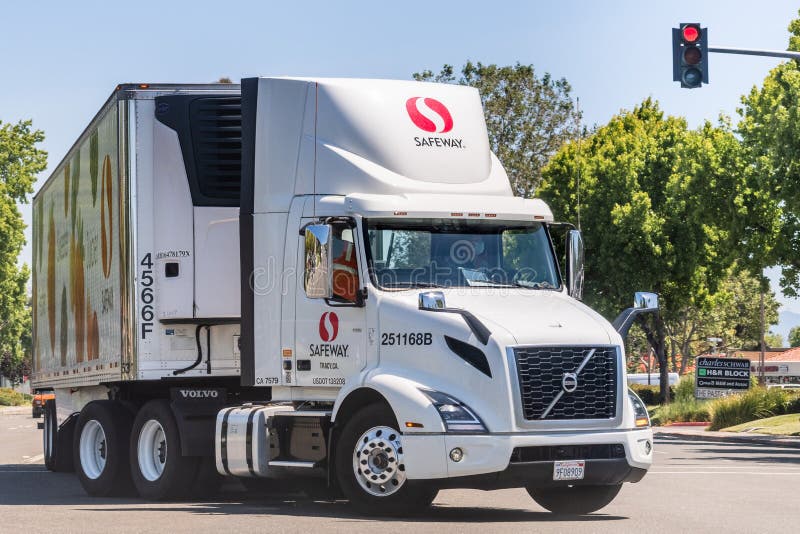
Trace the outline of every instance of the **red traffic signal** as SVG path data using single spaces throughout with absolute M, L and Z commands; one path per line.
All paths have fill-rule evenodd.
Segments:
M 695 43 L 700 37 L 700 30 L 699 25 L 689 24 L 682 27 L 682 37 L 684 42 L 689 43 Z

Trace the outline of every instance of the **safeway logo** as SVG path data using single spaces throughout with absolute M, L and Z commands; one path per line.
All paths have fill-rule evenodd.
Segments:
M 339 319 L 335 312 L 324 312 L 320 318 L 319 325 L 319 335 L 323 342 L 333 342 L 336 338 L 338 334 Z
M 446 133 L 452 130 L 453 126 L 453 119 L 447 107 L 441 102 L 433 98 L 413 97 L 406 100 L 406 108 L 411 121 L 419 128 L 424 131 L 434 133 Z

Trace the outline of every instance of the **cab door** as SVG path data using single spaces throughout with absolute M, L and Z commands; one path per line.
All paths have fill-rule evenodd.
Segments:
M 304 285 L 305 273 L 298 271 L 296 294 L 296 327 L 294 358 L 296 386 L 342 387 L 366 366 L 366 314 L 364 304 L 357 294 L 364 285 L 360 278 L 361 268 L 355 226 L 345 221 L 332 224 L 331 254 L 334 268 L 334 298 L 308 298 Z M 300 271 L 305 270 L 305 247 L 302 236 L 297 261 Z M 310 223 L 315 219 L 303 219 L 303 225 Z

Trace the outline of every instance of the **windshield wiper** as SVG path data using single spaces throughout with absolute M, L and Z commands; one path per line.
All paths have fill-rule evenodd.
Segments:
M 426 282 L 396 282 L 392 283 L 384 284 L 384 287 L 393 288 L 443 288 L 444 286 L 438 284 Z
M 555 289 L 555 286 L 546 281 L 537 282 L 519 281 L 514 281 L 512 282 L 515 287 L 519 287 L 531 289 Z

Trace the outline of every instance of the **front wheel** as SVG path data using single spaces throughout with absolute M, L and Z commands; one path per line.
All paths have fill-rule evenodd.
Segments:
M 357 412 L 342 430 L 335 454 L 336 476 L 342 491 L 356 509 L 370 515 L 381 514 L 396 515 L 416 511 L 431 505 L 439 490 L 425 481 L 407 480 L 401 434 L 392 411 L 384 405 L 371 405 Z
M 585 515 L 599 510 L 612 502 L 621 489 L 622 484 L 602 486 L 578 486 L 551 488 L 526 488 L 530 496 L 541 506 L 554 514 L 575 515 Z

